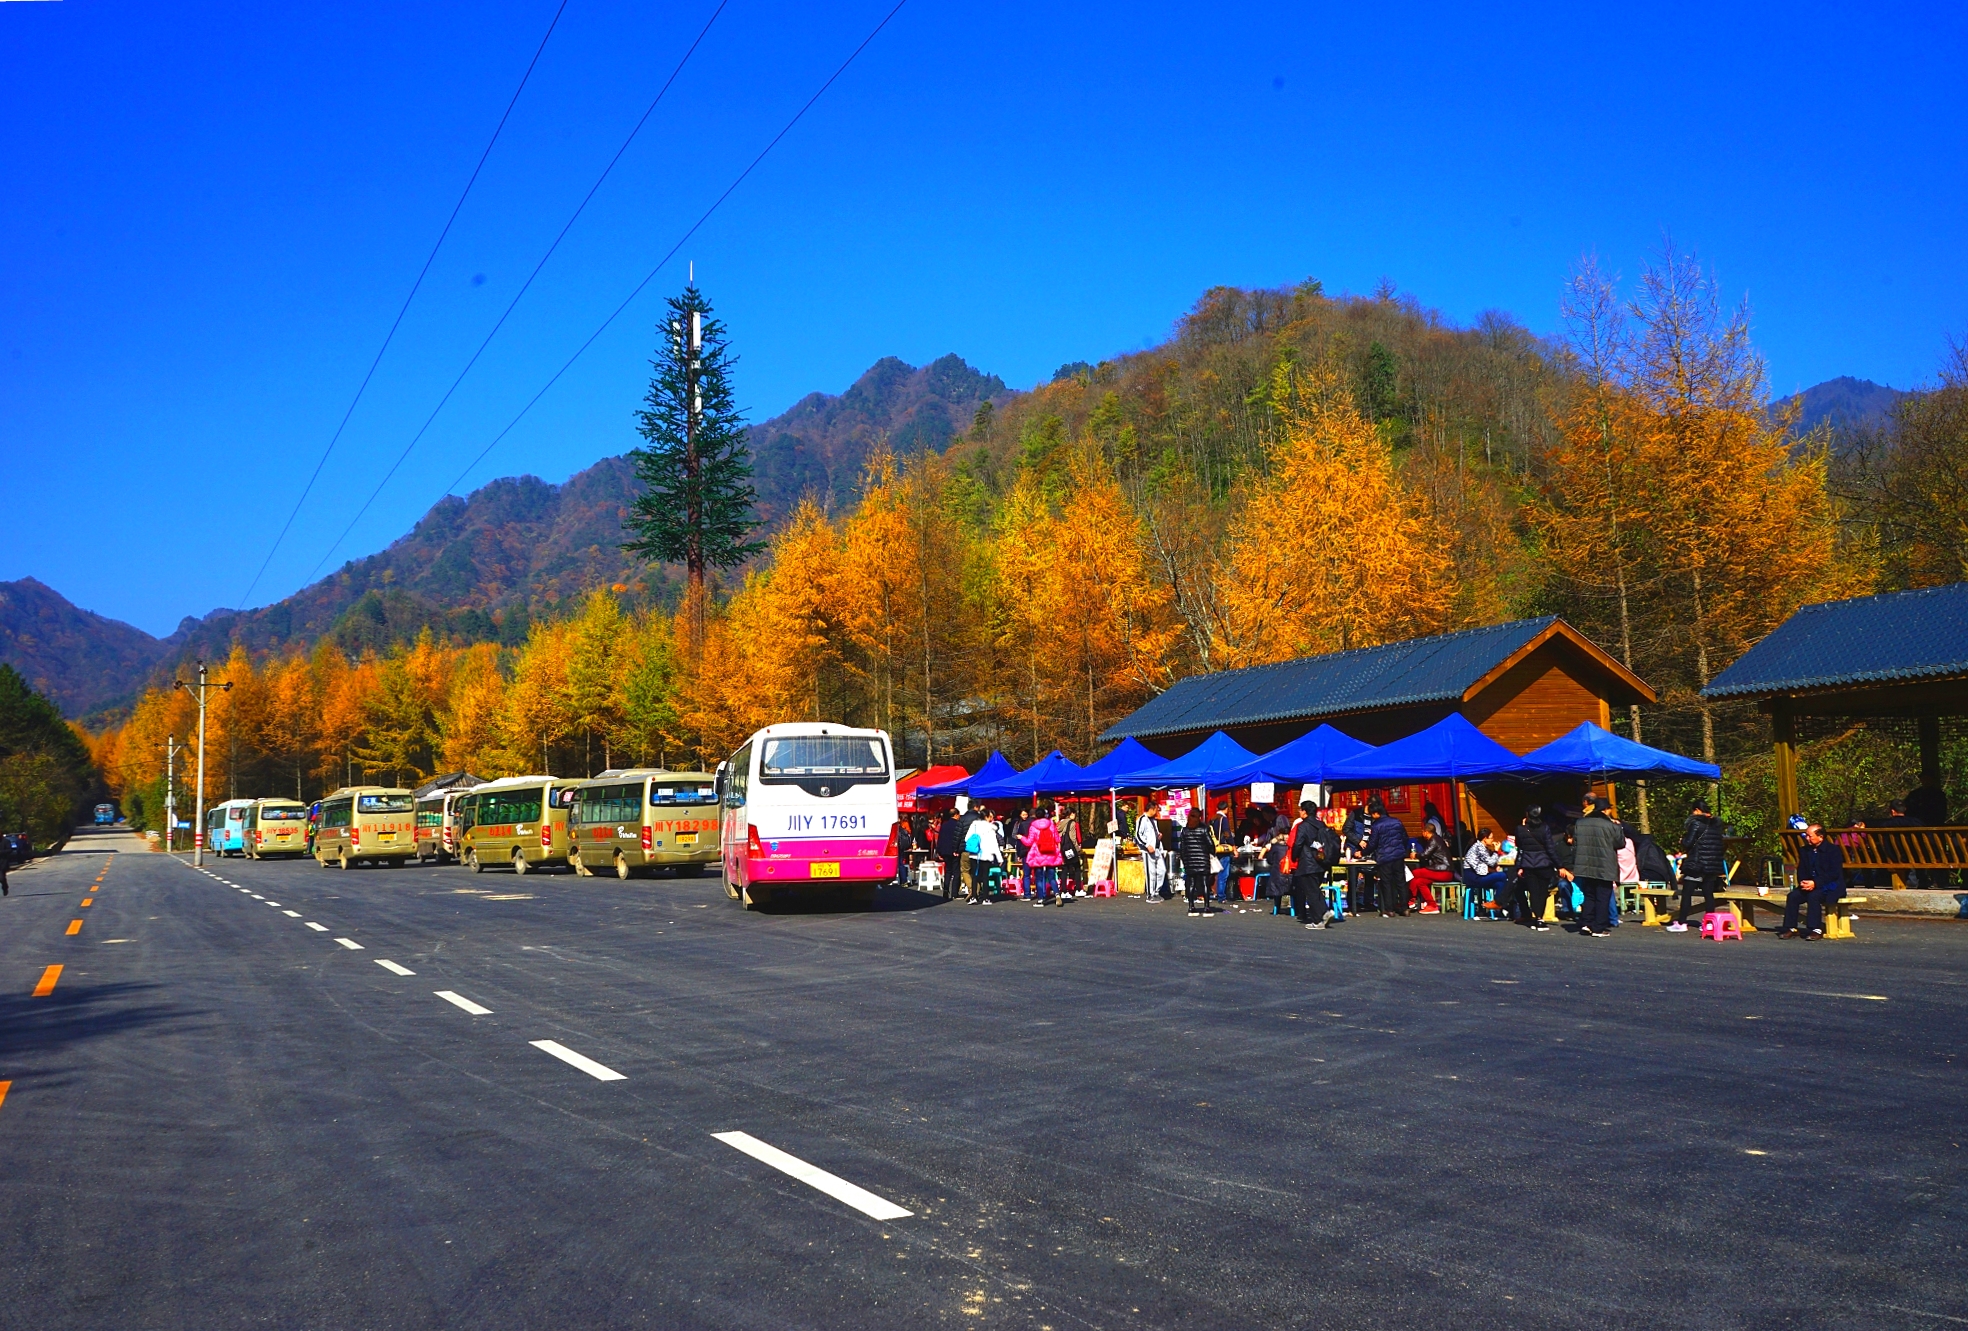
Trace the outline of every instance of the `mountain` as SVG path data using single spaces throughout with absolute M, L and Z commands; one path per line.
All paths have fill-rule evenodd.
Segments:
M 1839 435 L 1886 424 L 1894 407 L 1909 394 L 1874 382 L 1849 376 L 1842 376 L 1805 389 L 1798 397 L 1800 404 L 1799 430 L 1804 433 L 1827 421 Z
M 189 659 L 223 660 L 237 641 L 256 653 L 331 637 L 351 653 L 409 639 L 426 627 L 451 642 L 523 641 L 533 614 L 562 608 L 597 587 L 613 587 L 635 599 L 672 605 L 681 580 L 677 571 L 644 564 L 620 551 L 622 515 L 638 491 L 628 457 L 607 457 L 557 486 L 531 476 L 495 480 L 464 498 L 446 496 L 401 539 L 270 606 L 185 619 L 166 640 L 80 609 L 32 578 L 0 585 L 0 657 L 75 718 L 128 703 L 158 670 Z M 884 440 L 898 451 L 945 446 L 984 401 L 1008 395 L 1004 383 L 949 354 L 919 369 L 893 357 L 880 360 L 841 395 L 814 393 L 750 431 L 762 517 L 771 527 L 809 493 L 826 502 L 851 497 L 870 451 Z
M 878 361 L 841 396 L 812 392 L 783 414 L 750 430 L 761 516 L 774 523 L 809 493 L 824 503 L 855 494 L 864 462 L 876 445 L 885 441 L 896 453 L 942 448 L 967 427 L 981 403 L 1009 395 L 1003 380 L 976 370 L 952 353 L 917 369 L 892 356 Z
M 75 717 L 131 702 L 150 673 L 172 651 L 172 645 L 130 625 L 78 608 L 59 593 L 32 577 L 0 584 L 0 661 L 15 667 L 34 689 L 53 700 L 66 716 Z

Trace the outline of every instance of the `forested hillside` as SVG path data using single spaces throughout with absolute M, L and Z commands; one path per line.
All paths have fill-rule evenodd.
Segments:
M 125 623 L 77 607 L 52 588 L 30 576 L 14 582 L 0 582 L 0 662 L 15 669 L 30 687 L 52 699 L 67 716 L 77 717 L 133 701 L 153 668 L 171 652 L 172 644 Z

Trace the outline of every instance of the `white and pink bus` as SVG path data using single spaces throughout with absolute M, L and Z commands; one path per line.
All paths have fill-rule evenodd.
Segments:
M 777 902 L 822 896 L 871 907 L 878 887 L 896 876 L 899 827 L 892 743 L 887 732 L 822 723 L 787 723 L 769 726 L 757 732 L 717 770 L 723 878 L 728 894 L 753 909 Z

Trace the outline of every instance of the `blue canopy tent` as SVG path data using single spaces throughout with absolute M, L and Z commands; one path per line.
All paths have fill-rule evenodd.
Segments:
M 1241 783 L 1221 780 L 1223 773 L 1244 767 L 1256 759 L 1256 755 L 1221 731 L 1217 731 L 1189 752 L 1155 766 L 1124 774 L 1127 778 L 1121 785 L 1154 789 L 1176 789 L 1192 787 L 1224 788 Z
M 1345 784 L 1409 781 L 1474 781 L 1536 777 L 1538 773 L 1527 768 L 1526 760 L 1482 733 L 1460 713 L 1452 713 L 1439 722 L 1415 734 L 1332 764 L 1327 770 L 1330 782 Z
M 1128 787 L 1131 783 L 1120 778 L 1138 769 L 1158 766 L 1165 761 L 1132 737 L 1124 740 L 1105 756 L 1058 779 L 1040 784 L 1039 793 L 1056 794 L 1097 794 Z
M 1720 780 L 1720 767 L 1622 738 L 1588 721 L 1553 741 L 1523 756 L 1521 762 L 1538 775 L 1573 775 L 1590 778 L 1635 780 L 1690 778 Z
M 982 798 L 973 791 L 978 784 L 987 786 L 1017 777 L 1018 773 L 999 751 L 993 751 L 977 772 L 966 778 L 933 786 L 918 786 L 917 795 L 927 797 L 955 796 L 960 795 Z
M 1372 747 L 1326 724 L 1322 724 L 1310 733 L 1259 756 L 1250 762 L 1220 773 L 1213 785 L 1219 789 L 1259 782 L 1290 786 L 1327 783 L 1331 778 L 1329 774 L 1333 763 L 1367 753 Z
M 987 779 L 971 778 L 969 794 L 974 799 L 1025 799 L 1044 792 L 1061 783 L 1070 787 L 1086 770 L 1065 758 L 1059 750 L 1054 750 L 1030 768 L 1006 776 Z

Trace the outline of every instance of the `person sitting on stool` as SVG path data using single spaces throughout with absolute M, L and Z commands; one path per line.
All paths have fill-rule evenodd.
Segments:
M 1507 878 L 1500 865 L 1499 842 L 1494 829 L 1483 828 L 1463 860 L 1463 880 L 1467 890 L 1475 894 L 1476 909 L 1508 909 L 1505 893 Z M 1482 898 L 1485 891 L 1492 893 L 1491 901 L 1486 903 Z
M 1788 893 L 1783 926 L 1777 935 L 1781 939 L 1797 937 L 1800 912 L 1804 918 L 1803 937 L 1809 941 L 1825 937 L 1824 914 L 1827 906 L 1845 896 L 1843 852 L 1837 845 L 1824 839 L 1822 826 L 1814 822 L 1805 827 L 1797 867 L 1798 886 Z

